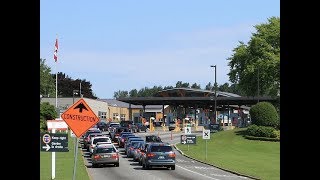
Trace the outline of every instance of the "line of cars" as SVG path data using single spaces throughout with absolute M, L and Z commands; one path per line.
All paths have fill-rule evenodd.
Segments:
M 122 132 L 118 140 L 119 147 L 124 147 L 124 154 L 126 154 L 128 158 L 133 158 L 133 162 L 134 161 L 138 162 L 140 166 L 141 165 L 143 169 L 149 169 L 153 167 L 167 167 L 168 169 L 175 170 L 175 159 L 176 155 L 171 145 L 167 143 L 162 142 L 160 138 L 154 135 L 146 136 L 145 140 L 140 137 L 138 137 L 133 134 L 129 132 Z
M 101 129 L 95 128 L 90 128 L 83 136 L 83 148 L 87 150 L 91 156 L 92 167 L 97 167 L 101 165 L 112 164 L 117 167 L 119 167 L 119 151 L 114 145 L 111 140 L 109 135 L 102 133 Z

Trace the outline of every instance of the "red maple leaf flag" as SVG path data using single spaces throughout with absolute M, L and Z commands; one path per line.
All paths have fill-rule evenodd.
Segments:
M 57 62 L 58 56 L 57 57 L 58 49 L 58 39 L 56 39 L 55 44 L 54 54 L 54 58 L 55 62 Z

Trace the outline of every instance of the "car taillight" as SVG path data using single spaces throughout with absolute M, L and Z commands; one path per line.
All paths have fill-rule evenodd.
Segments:
M 147 153 L 147 157 L 154 157 L 156 155 L 153 153 Z
M 119 155 L 117 154 L 112 154 L 111 158 L 115 159 L 119 158 Z
M 137 152 L 140 152 L 140 149 L 137 149 Z
M 94 159 L 98 159 L 102 157 L 100 155 L 96 155 L 95 154 Z
M 134 148 L 132 147 L 130 147 L 131 152 Z
M 124 142 L 124 139 L 121 139 L 121 142 Z
M 174 153 L 169 153 L 168 156 L 171 157 L 176 157 L 176 154 Z

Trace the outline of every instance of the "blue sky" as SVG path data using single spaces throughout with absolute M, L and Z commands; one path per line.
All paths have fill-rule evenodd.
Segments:
M 208 82 L 214 83 L 214 69 L 209 65 L 217 65 L 217 81 L 219 85 L 229 82 L 228 73 L 230 69 L 227 60 L 233 53 L 233 49 L 239 45 L 239 41 L 248 42 L 255 31 L 255 25 L 267 22 L 268 18 L 275 16 L 280 17 L 280 0 L 230 0 L 226 1 L 210 0 L 138 0 L 134 1 L 130 0 L 115 1 L 99 0 L 92 1 L 74 0 L 62 1 L 40 0 L 40 58 L 46 59 L 46 64 L 51 67 L 52 73 L 62 72 L 74 79 L 84 79 L 91 82 L 93 93 L 99 98 L 113 98 L 114 92 L 121 90 L 129 90 L 157 86 L 175 86 L 177 81 L 201 84 L 202 90 Z M 58 62 L 54 62 L 53 56 L 54 44 L 57 37 L 59 41 Z

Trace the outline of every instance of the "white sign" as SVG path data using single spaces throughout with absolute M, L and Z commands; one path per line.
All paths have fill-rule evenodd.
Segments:
M 47 126 L 48 130 L 56 129 L 57 130 L 67 130 L 68 128 L 68 126 L 65 121 L 57 120 L 47 120 Z
M 203 139 L 210 139 L 210 130 L 205 130 L 204 128 L 203 133 Z
M 191 127 L 185 127 L 185 134 L 191 134 Z

